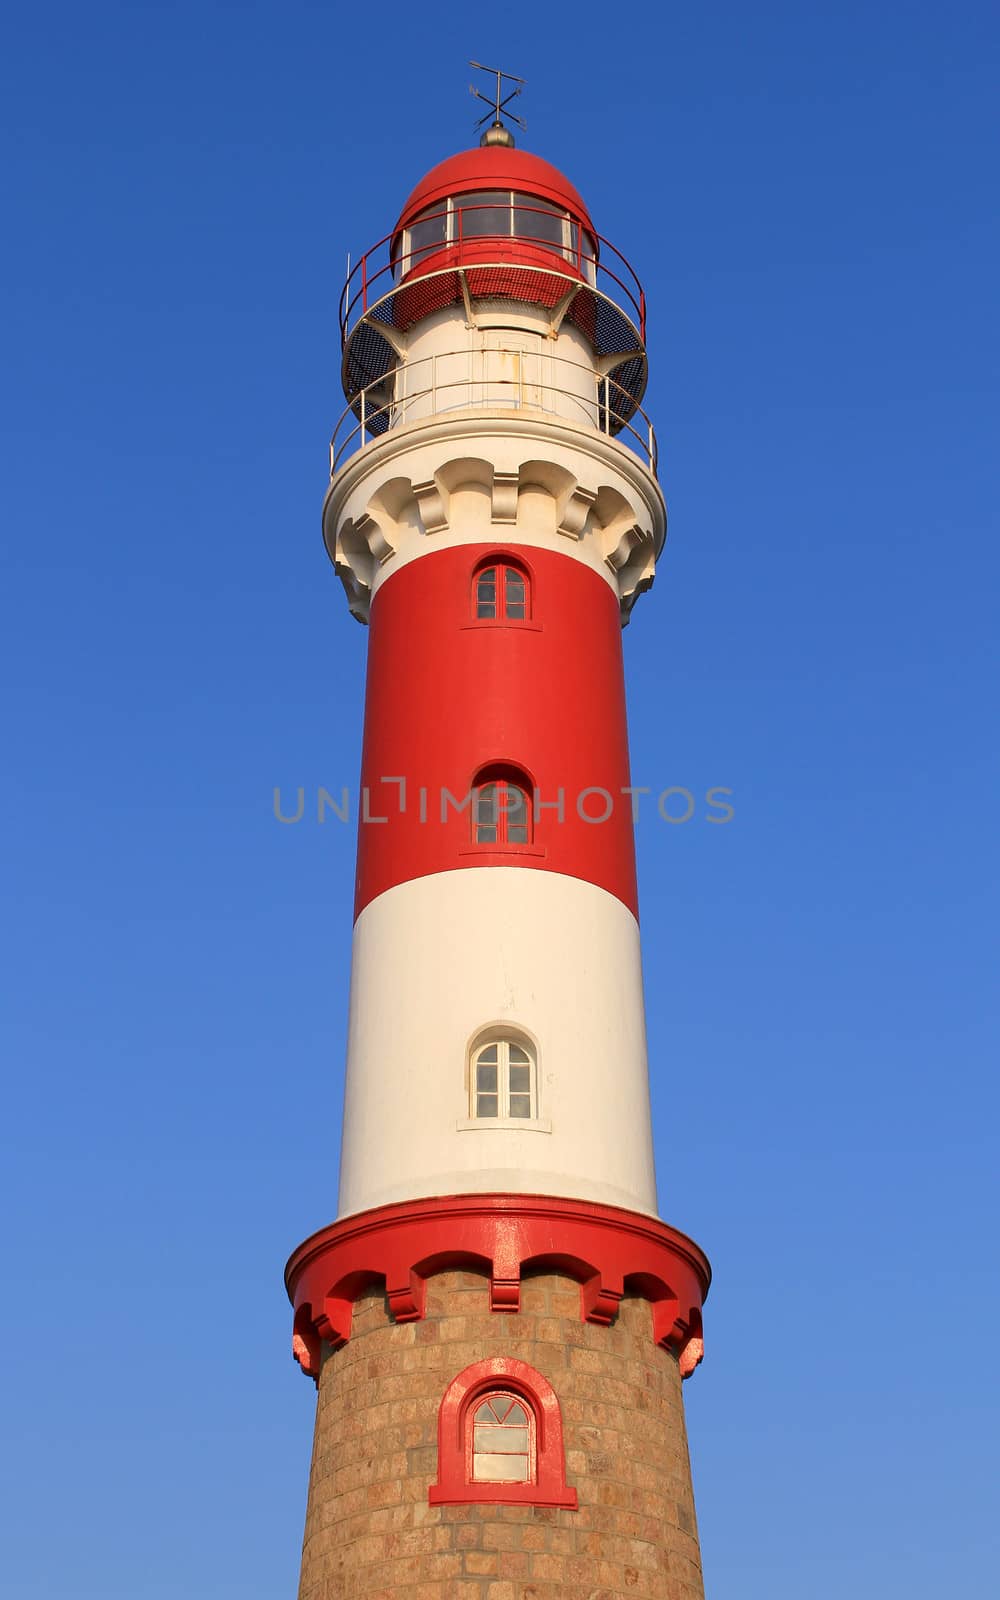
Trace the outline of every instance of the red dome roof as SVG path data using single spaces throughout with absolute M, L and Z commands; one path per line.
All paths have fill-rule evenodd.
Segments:
M 415 187 L 404 206 L 393 233 L 407 225 L 418 212 L 449 197 L 471 192 L 496 189 L 510 189 L 546 200 L 566 209 L 593 234 L 594 228 L 585 204 L 577 190 L 560 171 L 542 158 L 516 148 L 500 145 L 490 145 L 458 153 L 435 166 Z

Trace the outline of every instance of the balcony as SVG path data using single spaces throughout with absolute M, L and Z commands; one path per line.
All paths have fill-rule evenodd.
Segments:
M 628 395 L 637 411 L 646 386 L 645 295 L 632 267 L 608 240 L 590 234 L 571 218 L 513 192 L 509 197 L 457 199 L 419 216 L 410 227 L 386 236 L 350 269 L 341 299 L 339 317 L 343 353 L 342 386 L 364 434 L 370 432 L 369 415 L 382 416 L 390 400 L 367 395 L 363 425 L 359 408 L 362 395 L 383 383 L 406 358 L 407 333 L 425 318 L 450 306 L 462 307 L 463 320 L 474 326 L 481 311 L 516 302 L 541 309 L 545 331 L 554 341 L 563 325 L 575 327 L 594 352 L 596 382 L 608 375 L 605 432 L 619 432 L 631 415 L 624 401 Z
M 340 416 L 330 446 L 331 476 L 355 450 L 396 428 L 441 416 L 485 412 L 495 416 L 514 414 L 556 417 L 622 441 L 655 477 L 657 469 L 657 448 L 654 427 L 635 396 L 634 389 L 613 374 L 551 353 L 539 343 L 539 350 L 470 348 L 439 353 L 411 362 L 400 362 L 358 391 Z

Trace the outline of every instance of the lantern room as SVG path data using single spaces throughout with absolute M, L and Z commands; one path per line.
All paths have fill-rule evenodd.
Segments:
M 491 143 L 454 155 L 433 168 L 412 190 L 391 233 L 364 254 L 349 272 L 340 307 L 344 393 L 349 403 L 332 440 L 331 469 L 335 470 L 348 453 L 393 428 L 461 409 L 544 411 L 624 439 L 655 472 L 655 440 L 640 403 L 646 386 L 645 298 L 639 281 L 626 259 L 598 232 L 581 195 L 557 167 L 508 143 Z
M 540 268 L 550 267 L 555 254 L 561 267 L 591 284 L 595 283 L 599 246 L 593 225 L 580 195 L 558 170 L 540 158 L 507 146 L 492 145 L 456 155 L 433 169 L 414 190 L 403 209 L 390 245 L 394 276 L 408 280 L 456 261 L 495 260 Z

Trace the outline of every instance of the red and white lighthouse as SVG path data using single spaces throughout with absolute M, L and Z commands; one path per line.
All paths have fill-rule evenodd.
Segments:
M 652 428 L 640 407 L 647 373 L 644 294 L 628 263 L 600 234 L 570 181 L 494 126 L 483 145 L 440 163 L 413 189 L 392 232 L 353 267 L 342 302 L 344 416 L 334 438 L 323 535 L 354 615 L 370 627 L 347 1063 L 338 1219 L 299 1247 L 287 1267 L 296 1356 L 320 1388 L 300 1595 L 306 1600 L 362 1595 L 549 1597 L 599 1592 L 691 1598 L 703 1594 L 679 1385 L 700 1361 L 708 1264 L 698 1247 L 658 1218 L 651 1133 L 621 635 L 638 595 L 651 584 L 667 525 Z

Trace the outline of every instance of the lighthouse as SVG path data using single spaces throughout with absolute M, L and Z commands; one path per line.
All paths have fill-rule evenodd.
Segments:
M 286 1270 L 296 1360 L 319 1387 L 299 1600 L 408 1596 L 415 1600 L 529 1600 L 624 1595 L 690 1600 L 704 1595 L 680 1386 L 700 1362 L 708 1263 L 698 1246 L 659 1217 L 651 1126 L 621 630 L 652 580 L 667 530 L 653 428 L 641 406 L 647 375 L 645 294 L 624 256 L 600 234 L 580 191 L 549 162 L 520 149 L 498 116 L 479 146 L 445 159 L 416 184 L 387 237 L 354 262 L 340 306 L 346 410 L 334 434 L 322 532 L 352 615 L 369 628 L 346 1073 L 337 1217 L 294 1251 Z M 321 1123 L 334 1115 L 316 1088 L 312 1160 L 329 1154 Z

